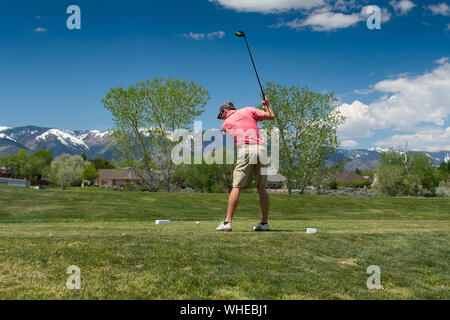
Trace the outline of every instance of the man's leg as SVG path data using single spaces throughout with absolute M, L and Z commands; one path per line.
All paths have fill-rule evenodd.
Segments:
M 263 224 L 268 223 L 269 208 L 270 208 L 269 194 L 267 193 L 266 188 L 266 187 L 262 185 L 257 187 L 259 195 L 260 204 L 262 216 L 261 221 Z
M 229 197 L 228 203 L 227 216 L 225 222 L 231 223 L 235 212 L 238 206 L 239 198 L 241 190 L 240 188 L 233 187 L 231 191 Z

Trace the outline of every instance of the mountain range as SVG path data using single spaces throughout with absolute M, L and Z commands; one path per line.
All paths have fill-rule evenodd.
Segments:
M 74 131 L 34 126 L 27 126 L 11 128 L 0 126 L 0 155 L 11 153 L 16 153 L 21 149 L 31 152 L 41 149 L 50 150 L 55 157 L 63 153 L 76 154 L 85 153 L 89 159 L 97 157 L 112 159 L 114 154 L 113 149 L 109 143 L 109 136 L 108 131 L 88 130 L 76 130 Z M 328 161 L 333 162 L 343 159 L 348 161 L 345 170 L 352 171 L 358 168 L 362 170 L 374 168 L 378 163 L 378 158 L 382 152 L 388 150 L 380 148 L 372 148 L 370 149 L 355 149 L 351 150 L 343 149 L 340 150 Z M 426 152 L 433 160 L 436 165 L 450 160 L 450 151 L 441 151 L 437 152 Z
M 84 153 L 90 158 L 98 157 L 107 158 L 112 158 L 113 154 L 113 150 L 109 145 L 109 136 L 107 131 L 102 132 L 97 130 L 80 130 L 74 131 L 34 126 L 26 126 L 12 128 L 4 127 L 0 127 L 0 155 L 11 153 L 17 153 L 18 150 L 23 149 L 27 151 L 33 152 L 40 149 L 50 150 L 55 157 L 63 153 L 76 154 Z

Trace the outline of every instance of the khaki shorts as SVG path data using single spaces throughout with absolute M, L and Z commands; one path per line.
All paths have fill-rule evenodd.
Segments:
M 239 188 L 244 189 L 250 187 L 252 183 L 253 177 L 255 177 L 256 186 L 267 186 L 267 174 L 266 169 L 267 165 L 265 165 L 263 159 L 267 158 L 267 152 L 265 146 L 261 144 L 247 144 L 237 148 L 237 159 L 233 174 L 233 188 Z

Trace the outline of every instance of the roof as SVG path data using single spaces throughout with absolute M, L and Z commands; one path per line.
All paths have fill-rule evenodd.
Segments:
M 267 180 L 268 178 L 268 182 L 273 183 L 281 183 L 286 181 L 287 179 L 286 177 L 281 174 L 277 173 L 276 174 L 270 175 L 268 175 Z
M 98 170 L 99 174 L 99 178 L 97 179 L 108 179 L 127 180 L 140 180 L 139 176 L 133 171 L 129 169 L 100 169 Z
M 345 172 L 345 171 L 337 174 L 335 178 L 338 181 L 342 181 L 349 182 L 357 180 L 358 181 L 364 181 L 368 180 L 368 179 L 354 172 Z

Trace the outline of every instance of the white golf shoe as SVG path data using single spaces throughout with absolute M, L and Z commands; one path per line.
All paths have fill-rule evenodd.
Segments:
M 252 229 L 255 231 L 270 231 L 270 227 L 268 223 L 267 224 L 263 224 L 260 222 L 261 223 L 257 223 L 259 224 Z
M 216 231 L 232 231 L 232 224 L 230 223 L 225 224 L 223 221 L 216 229 Z

